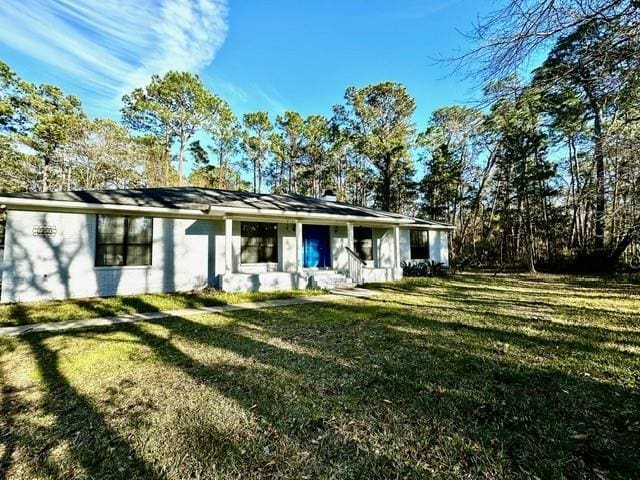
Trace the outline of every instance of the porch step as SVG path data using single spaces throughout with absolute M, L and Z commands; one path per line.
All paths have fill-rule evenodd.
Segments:
M 338 289 L 346 289 L 355 288 L 355 285 L 351 278 L 344 274 L 337 272 L 318 272 L 313 274 L 310 282 L 312 287 L 329 290 Z

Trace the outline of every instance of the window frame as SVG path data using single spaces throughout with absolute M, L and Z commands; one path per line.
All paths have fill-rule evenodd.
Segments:
M 430 259 L 430 250 L 429 231 L 420 229 L 409 229 L 410 260 L 426 260 Z M 414 233 L 420 233 L 425 237 L 423 238 L 424 244 L 415 244 L 413 241 L 413 237 Z M 418 256 L 414 255 L 414 248 L 426 249 L 426 256 Z
M 114 215 L 110 215 L 96 214 L 96 227 L 94 265 L 97 268 L 148 267 L 153 264 L 153 244 L 154 218 L 150 216 Z M 123 235 L 122 242 L 100 242 L 100 217 L 122 218 L 124 221 Z M 150 240 L 147 242 L 131 242 L 129 239 L 129 222 L 131 218 L 141 218 L 150 220 Z M 122 245 L 123 255 L 123 260 L 122 264 L 102 264 L 98 262 L 98 254 L 100 246 L 106 245 L 112 246 L 115 245 Z M 129 264 L 128 258 L 129 252 L 129 246 L 147 246 L 149 249 L 149 262 L 140 264 Z
M 278 223 L 272 222 L 248 221 L 240 221 L 240 265 L 261 265 L 276 264 L 279 262 L 278 227 Z M 273 238 L 271 235 L 267 236 L 264 235 L 264 230 L 262 236 L 245 236 L 243 230 L 244 225 L 259 225 L 263 227 L 269 226 L 273 227 Z M 257 239 L 274 238 L 274 243 L 272 246 L 272 254 L 271 258 L 267 258 L 261 259 L 261 255 L 264 251 L 264 248 L 270 246 L 265 244 L 255 245 L 245 245 L 245 239 Z M 244 257 L 246 247 L 257 248 L 257 261 L 245 261 L 243 257 Z
M 353 242 L 354 250 L 358 256 L 362 261 L 374 261 L 374 249 L 373 228 L 364 226 L 353 226 Z M 361 244 L 363 240 L 368 240 L 371 242 L 370 247 L 370 251 L 369 255 L 362 255 L 362 246 Z M 369 235 L 365 238 L 362 237 L 358 238 L 358 232 L 362 232 L 364 231 L 368 231 Z

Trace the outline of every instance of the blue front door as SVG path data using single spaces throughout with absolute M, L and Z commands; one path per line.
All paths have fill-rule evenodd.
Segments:
M 330 234 L 329 226 L 315 225 L 303 225 L 303 237 L 304 255 L 303 264 L 304 268 L 331 268 Z

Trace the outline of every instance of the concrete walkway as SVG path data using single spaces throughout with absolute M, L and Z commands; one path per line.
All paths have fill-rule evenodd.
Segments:
M 41 332 L 53 332 L 67 330 L 106 326 L 161 319 L 173 317 L 193 315 L 207 313 L 220 313 L 234 311 L 307 304 L 340 300 L 350 297 L 355 298 L 371 298 L 379 293 L 374 291 L 360 288 L 344 289 L 333 290 L 327 294 L 314 296 L 279 299 L 257 302 L 253 302 L 207 307 L 199 307 L 183 309 L 131 314 L 127 315 L 108 317 L 98 317 L 73 321 L 44 323 L 5 327 L 0 327 L 0 336 L 16 336 L 28 333 Z

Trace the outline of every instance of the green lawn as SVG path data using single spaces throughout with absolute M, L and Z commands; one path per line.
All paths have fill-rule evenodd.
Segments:
M 107 316 L 113 316 L 143 312 L 181 309 L 208 306 L 215 306 L 245 302 L 261 301 L 325 293 L 321 290 L 305 290 L 247 293 L 230 293 L 211 290 L 192 292 L 164 294 L 147 294 L 99 298 L 78 299 L 61 301 L 46 301 L 27 303 L 20 303 L 0 305 L 0 327 L 48 322 L 55 322 Z
M 640 287 L 621 283 L 554 276 L 517 276 L 461 275 L 448 278 L 404 282 L 380 287 L 385 292 L 375 300 L 347 299 L 340 302 L 210 314 L 91 330 L 0 339 L 0 384 L 0 478 L 115 478 L 132 479 L 243 478 L 489 478 L 640 478 Z

